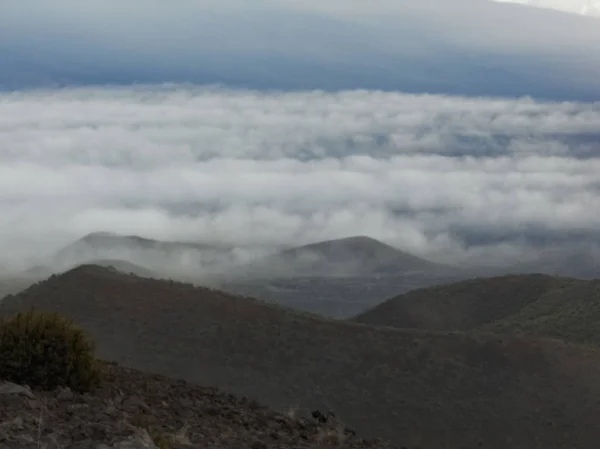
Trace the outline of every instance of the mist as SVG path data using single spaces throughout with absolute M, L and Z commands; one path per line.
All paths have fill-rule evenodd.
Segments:
M 0 260 L 6 271 L 29 268 L 87 233 L 104 231 L 170 241 L 189 241 L 232 249 L 235 260 L 248 260 L 279 248 L 356 235 L 367 235 L 419 256 L 446 263 L 479 265 L 523 261 L 549 250 L 598 249 L 600 223 L 598 136 L 599 104 L 420 95 L 361 90 L 332 93 L 321 91 L 283 93 L 180 85 L 153 85 L 136 87 L 47 89 L 0 94 L 0 243 L 3 248 Z

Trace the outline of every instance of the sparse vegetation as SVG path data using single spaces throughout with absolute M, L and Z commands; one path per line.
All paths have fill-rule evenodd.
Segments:
M 0 379 L 43 389 L 50 390 L 60 387 L 68 387 L 76 391 L 89 391 L 99 380 L 99 372 L 94 354 L 94 343 L 88 339 L 83 330 L 73 324 L 72 321 L 58 314 L 39 311 L 32 309 L 26 312 L 20 312 L 10 318 L 0 318 Z
M 152 429 L 147 429 L 151 439 L 158 449 L 171 449 L 171 442 L 162 432 Z
M 137 415 L 130 419 L 130 424 L 135 428 L 147 432 L 149 437 L 158 449 L 171 449 L 172 445 L 172 442 L 168 435 L 152 424 L 154 417 L 147 414 L 143 414 L 141 415 Z

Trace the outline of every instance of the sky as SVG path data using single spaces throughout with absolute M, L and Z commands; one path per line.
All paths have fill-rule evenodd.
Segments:
M 600 54 L 596 50 L 600 35 L 597 19 L 518 5 L 478 0 L 376 0 L 369 1 L 347 0 L 183 0 L 174 3 L 161 0 L 91 0 L 84 2 L 73 0 L 0 1 L 0 88 L 8 90 L 40 86 L 89 85 L 182 82 L 268 90 L 324 90 L 366 89 L 478 96 L 520 97 L 526 95 L 540 99 L 600 101 Z
M 339 92 L 271 92 L 172 84 L 168 86 L 96 87 L 18 91 L 0 94 L 0 242 L 3 248 L 0 261 L 9 266 L 26 265 L 89 232 L 106 231 L 170 240 L 188 240 L 237 245 L 292 245 L 354 235 L 369 235 L 411 252 L 440 261 L 482 263 L 517 260 L 547 248 L 582 248 L 598 244 L 600 222 L 599 104 L 541 102 L 530 99 L 491 99 L 359 90 Z
M 237 0 L 123 1 L 26 0 L 0 3 L 0 245 L 0 265 L 7 269 L 24 268 L 88 232 L 107 231 L 171 240 L 188 240 L 245 246 L 292 245 L 354 235 L 368 235 L 422 256 L 449 263 L 483 264 L 522 260 L 550 248 L 598 248 L 600 221 L 599 137 L 600 109 L 600 29 L 597 19 L 521 5 L 474 0 L 303 0 Z

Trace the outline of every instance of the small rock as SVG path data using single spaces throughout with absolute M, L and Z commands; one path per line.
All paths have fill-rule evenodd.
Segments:
M 144 430 L 140 430 L 137 434 L 132 436 L 128 440 L 115 443 L 112 447 L 114 449 L 158 449 L 154 443 L 148 432 Z
M 183 397 L 179 399 L 179 402 L 182 407 L 187 408 L 191 407 L 195 404 L 194 403 L 191 399 L 184 397 Z
M 94 442 L 95 441 L 89 439 L 85 439 L 71 444 L 71 445 L 67 446 L 67 449 L 110 449 L 110 447 L 102 443 Z
M 67 410 L 70 412 L 76 412 L 80 410 L 87 409 L 90 407 L 86 404 L 70 404 L 67 406 Z
M 67 400 L 72 399 L 74 395 L 71 389 L 67 387 L 64 388 L 63 387 L 57 396 L 57 398 L 60 400 Z
M 2 382 L 0 385 L 0 395 L 20 395 L 28 397 L 30 399 L 35 399 L 35 396 L 31 390 L 29 386 L 23 386 L 9 382 Z
M 16 430 L 20 430 L 24 428 L 24 421 L 22 417 L 19 416 L 7 423 L 9 428 L 12 429 Z
M 36 441 L 37 440 L 30 435 L 24 434 L 16 436 L 16 439 L 19 443 L 25 445 L 30 444 L 34 444 Z
M 40 405 L 40 401 L 39 401 L 36 399 L 28 399 L 27 402 L 28 407 L 32 409 L 39 409 Z
M 126 408 L 136 408 L 146 410 L 150 409 L 149 408 L 139 397 L 135 396 L 131 396 L 123 401 L 122 405 Z

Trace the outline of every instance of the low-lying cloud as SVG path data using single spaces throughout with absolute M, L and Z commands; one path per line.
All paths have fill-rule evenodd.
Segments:
M 597 244 L 600 234 L 600 151 L 597 126 L 600 121 L 599 104 L 540 103 L 530 100 L 496 100 L 378 92 L 374 91 L 272 93 L 172 85 L 123 88 L 85 88 L 0 94 L 0 241 L 3 249 L 0 262 L 9 267 L 25 267 L 85 233 L 107 231 L 168 240 L 188 240 L 255 247 L 299 244 L 354 235 L 369 235 L 420 255 L 447 262 L 491 263 L 517 260 L 547 248 L 582 248 Z

